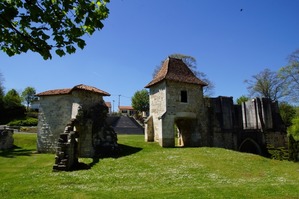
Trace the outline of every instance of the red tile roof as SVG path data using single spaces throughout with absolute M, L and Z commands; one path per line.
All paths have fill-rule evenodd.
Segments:
M 207 83 L 203 82 L 203 81 L 196 77 L 186 64 L 180 59 L 174 58 L 169 57 L 167 60 L 165 60 L 161 68 L 152 81 L 145 86 L 145 88 L 148 88 L 164 80 L 170 80 L 178 82 L 194 84 L 197 84 L 203 86 L 207 86 Z
M 133 110 L 135 109 L 131 106 L 119 106 L 119 110 Z
M 72 91 L 77 90 L 83 90 L 95 93 L 97 93 L 103 96 L 110 96 L 110 94 L 104 91 L 94 87 L 81 84 L 69 89 L 60 89 L 50 90 L 36 94 L 36 96 L 43 96 L 60 95 L 64 95 L 72 93 Z

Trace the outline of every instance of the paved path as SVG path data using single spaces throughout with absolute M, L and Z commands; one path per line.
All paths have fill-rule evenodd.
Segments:
M 113 127 L 116 133 L 119 134 L 144 134 L 144 129 L 132 118 L 125 116 L 121 116 L 114 127 Z

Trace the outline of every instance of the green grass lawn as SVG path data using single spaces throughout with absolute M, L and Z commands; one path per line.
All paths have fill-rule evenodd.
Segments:
M 248 154 L 217 148 L 162 148 L 156 143 L 146 143 L 143 136 L 131 135 L 119 135 L 119 142 L 122 148 L 119 158 L 107 158 L 101 159 L 88 170 L 81 170 L 69 172 L 52 172 L 52 167 L 54 163 L 54 154 L 36 154 L 36 134 L 14 134 L 16 149 L 7 151 L 0 151 L 0 198 L 48 198 L 145 198 L 264 198 L 299 198 L 299 163 L 267 159 L 256 155 Z M 79 159 L 86 164 L 91 164 L 93 159 Z

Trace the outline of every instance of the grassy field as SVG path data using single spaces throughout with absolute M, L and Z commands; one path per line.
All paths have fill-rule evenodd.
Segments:
M 157 143 L 145 143 L 143 136 L 129 135 L 118 135 L 122 150 L 119 158 L 104 158 L 93 164 L 91 159 L 80 159 L 80 162 L 92 165 L 91 169 L 68 172 L 52 172 L 52 167 L 54 163 L 54 154 L 36 154 L 36 134 L 22 134 L 18 133 L 14 135 L 17 148 L 7 151 L 0 151 L 0 199 L 10 198 L 97 198 L 264 198 L 299 198 L 299 163 L 273 160 L 250 154 L 246 154 L 228 150 L 216 148 L 160 148 Z

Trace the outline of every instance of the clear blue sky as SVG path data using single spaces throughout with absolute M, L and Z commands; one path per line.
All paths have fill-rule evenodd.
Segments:
M 30 53 L 9 57 L 0 50 L 0 71 L 5 79 L 4 84 L 6 92 L 13 88 L 21 92 L 27 85 L 36 88 L 37 92 L 41 92 L 52 89 L 69 88 L 79 84 L 84 84 L 96 87 L 110 93 L 112 97 L 105 97 L 106 101 L 115 101 L 115 111 L 120 97 L 120 105 L 130 105 L 132 97 L 135 91 L 143 89 L 146 84 L 152 80 L 152 74 L 156 66 L 169 55 L 173 53 L 180 53 L 196 57 L 198 70 L 204 72 L 215 85 L 214 96 L 232 96 L 236 99 L 247 92 L 245 80 L 267 68 L 275 71 L 287 64 L 286 57 L 295 50 L 299 48 L 299 0 L 161 0 L 113 0 L 108 5 L 110 12 L 109 18 L 104 21 L 105 27 L 91 36 L 85 37 L 87 44 L 84 50 L 78 50 L 76 54 L 66 56 L 61 58 L 54 54 L 52 60 L 45 61 L 39 54 Z

